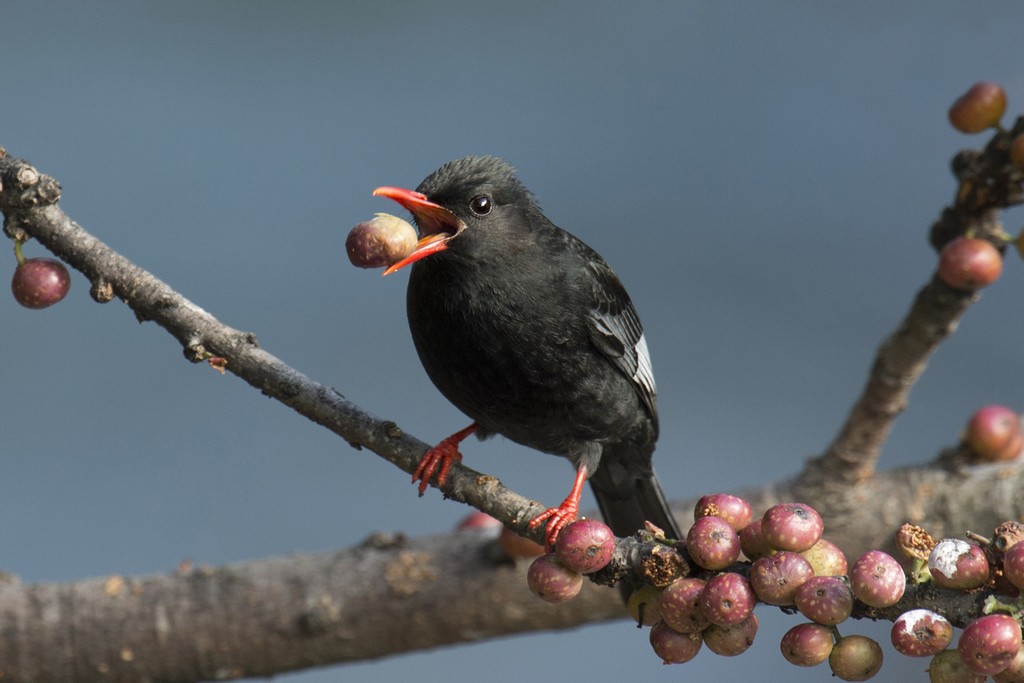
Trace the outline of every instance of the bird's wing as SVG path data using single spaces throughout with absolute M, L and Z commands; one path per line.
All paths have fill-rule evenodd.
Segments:
M 639 318 L 624 287 L 611 269 L 600 257 L 587 259 L 588 269 L 592 275 L 591 304 L 588 320 L 591 341 L 633 384 L 655 423 L 657 423 L 656 388 L 650 357 Z

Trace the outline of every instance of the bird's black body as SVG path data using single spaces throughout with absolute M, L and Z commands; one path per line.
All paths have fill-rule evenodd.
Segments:
M 547 219 L 507 163 L 493 157 L 469 157 L 446 164 L 424 180 L 416 191 L 453 213 L 462 224 L 443 250 L 415 262 L 408 284 L 407 313 L 414 343 L 427 373 L 442 394 L 478 424 L 480 437 L 497 432 L 519 443 L 570 459 L 578 470 L 585 467 L 606 521 L 617 535 L 633 534 L 647 519 L 678 539 L 679 533 L 650 466 L 658 431 L 655 388 L 640 321 L 627 293 L 614 272 L 594 250 Z

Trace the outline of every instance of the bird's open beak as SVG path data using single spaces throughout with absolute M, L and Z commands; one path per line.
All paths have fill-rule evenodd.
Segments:
M 388 275 L 416 261 L 446 249 L 448 241 L 464 228 L 465 224 L 449 210 L 428 200 L 424 194 L 398 187 L 382 186 L 374 190 L 372 194 L 389 198 L 399 203 L 412 214 L 420 231 L 420 238 L 414 250 L 406 257 L 387 268 L 383 274 Z

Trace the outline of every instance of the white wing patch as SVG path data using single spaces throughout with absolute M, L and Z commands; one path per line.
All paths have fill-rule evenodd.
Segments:
M 645 339 L 645 337 L 642 333 L 634 348 L 637 358 L 637 367 L 632 377 L 633 381 L 642 387 L 649 393 L 652 398 L 656 395 L 656 388 L 651 360 Z

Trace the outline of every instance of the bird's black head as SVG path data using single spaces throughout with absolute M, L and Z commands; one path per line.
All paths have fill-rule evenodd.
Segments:
M 425 178 L 414 191 L 391 187 L 378 187 L 373 194 L 394 199 L 412 213 L 421 233 L 421 238 L 411 255 L 386 270 L 385 275 L 421 259 L 452 247 L 490 241 L 485 237 L 503 231 L 502 242 L 507 244 L 515 240 L 514 231 L 523 226 L 529 226 L 532 218 L 540 214 L 532 195 L 519 181 L 512 166 L 499 158 L 491 156 L 468 156 L 445 164 Z

